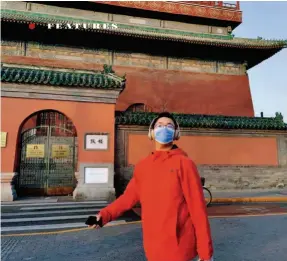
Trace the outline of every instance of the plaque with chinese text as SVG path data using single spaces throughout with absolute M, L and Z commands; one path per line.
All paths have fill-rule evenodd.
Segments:
M 85 149 L 90 150 L 107 150 L 108 148 L 108 135 L 106 134 L 86 134 L 85 141 Z
M 7 132 L 1 132 L 1 148 L 5 148 L 6 147 L 7 139 Z
M 26 158 L 44 158 L 45 152 L 45 145 L 43 144 L 27 144 L 26 151 Z
M 69 157 L 70 153 L 69 145 L 61 144 L 63 145 L 59 144 L 53 144 L 52 147 L 52 158 L 65 158 Z

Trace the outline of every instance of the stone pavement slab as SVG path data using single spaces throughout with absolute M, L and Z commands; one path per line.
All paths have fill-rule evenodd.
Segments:
M 2 251 L 1 255 L 3 261 L 20 261 L 24 260 L 39 261 L 128 261 L 146 261 L 142 245 L 142 233 L 140 224 L 131 224 L 104 228 L 98 230 L 91 230 L 89 229 L 78 232 L 50 235 L 7 237 L 2 237 Z M 287 244 L 287 215 L 282 215 L 278 216 L 247 217 L 243 218 L 223 218 L 211 219 L 211 224 L 215 250 L 215 261 L 254 261 L 258 260 L 263 261 L 278 260 L 282 261 L 286 260 Z

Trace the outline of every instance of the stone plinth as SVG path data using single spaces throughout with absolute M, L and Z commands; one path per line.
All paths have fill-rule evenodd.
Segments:
M 77 184 L 76 188 L 73 193 L 73 198 L 76 200 L 103 200 L 110 201 L 110 199 L 114 197 L 115 193 L 114 184 L 114 165 L 107 163 L 95 163 L 89 164 L 82 163 L 80 166 L 80 171 L 75 174 L 75 176 L 77 179 Z M 87 169 L 107 169 L 106 177 L 101 176 L 95 173 L 89 175 Z
M 16 191 L 13 183 L 12 182 L 17 173 L 11 172 L 13 173 L 1 173 L 1 201 L 5 202 L 14 201 L 17 197 Z

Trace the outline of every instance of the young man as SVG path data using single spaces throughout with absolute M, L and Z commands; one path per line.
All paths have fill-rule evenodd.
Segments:
M 188 158 L 186 153 L 177 147 L 173 142 L 179 139 L 180 134 L 179 125 L 170 113 L 162 113 L 152 121 L 149 131 L 149 138 L 155 141 L 155 151 L 150 155 L 135 166 L 134 174 L 123 195 L 101 211 L 97 216 L 98 220 L 102 219 L 103 225 L 117 218 L 124 212 L 132 208 L 137 202 L 141 203 L 143 238 L 144 248 L 148 261 L 190 261 L 199 255 L 199 260 L 208 261 L 212 261 L 213 249 L 210 229 L 201 182 L 197 169 L 193 161 Z M 93 228 L 98 228 L 98 226 L 93 226 Z

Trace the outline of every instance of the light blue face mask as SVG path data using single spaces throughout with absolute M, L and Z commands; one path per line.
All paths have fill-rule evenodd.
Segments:
M 157 127 L 154 129 L 154 133 L 155 139 L 156 141 L 162 144 L 167 144 L 172 142 L 174 138 L 175 130 L 173 128 L 165 127 Z

